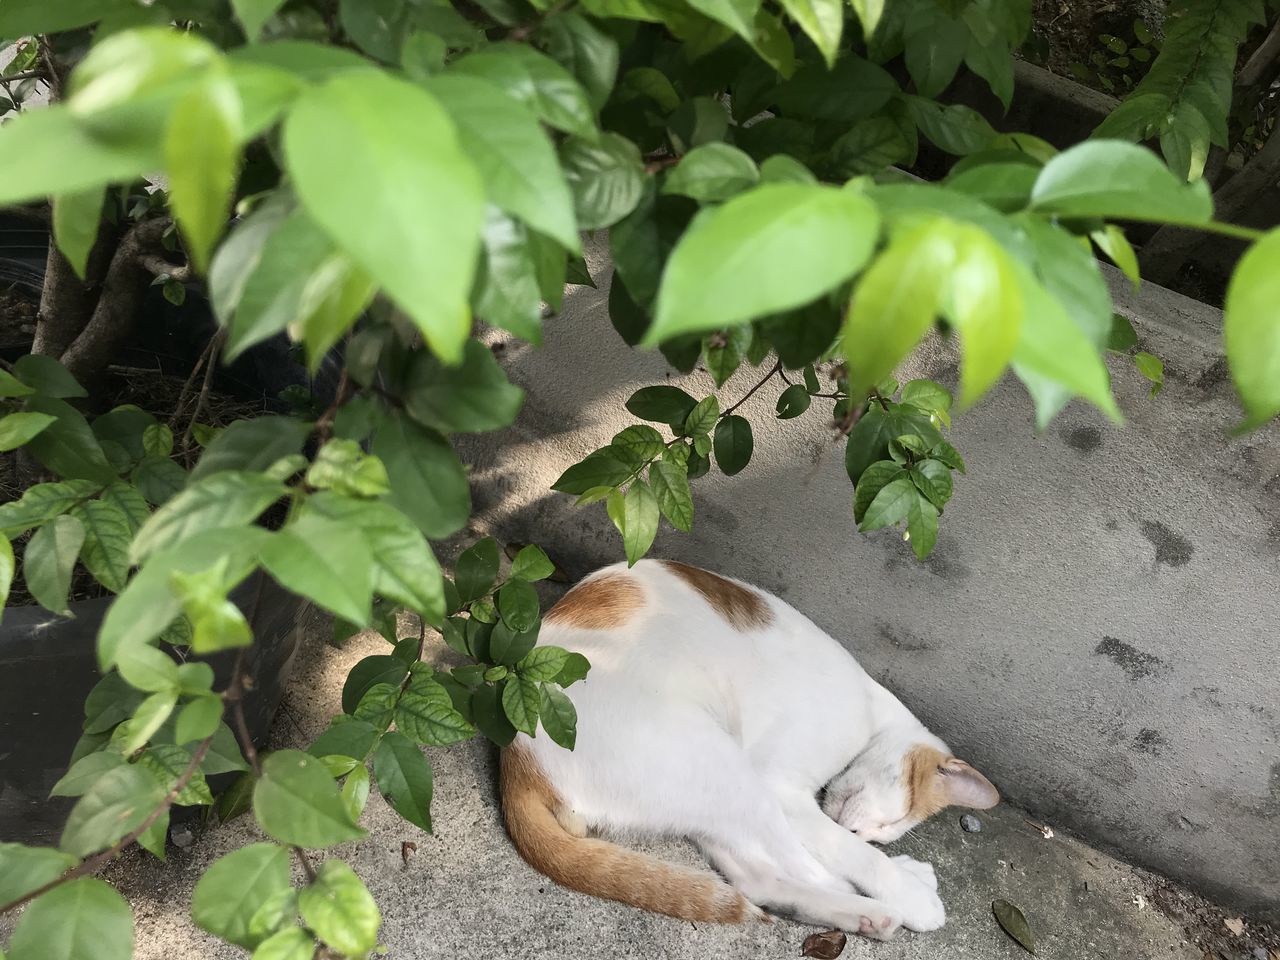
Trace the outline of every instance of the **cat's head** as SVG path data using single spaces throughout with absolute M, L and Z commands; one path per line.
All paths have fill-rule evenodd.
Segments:
M 968 763 L 951 755 L 942 742 L 935 739 L 931 742 L 915 742 L 903 747 L 874 743 L 827 786 L 822 807 L 831 818 L 869 842 L 888 843 L 900 837 L 919 823 L 948 806 L 988 809 L 999 803 L 1000 797 L 994 785 Z

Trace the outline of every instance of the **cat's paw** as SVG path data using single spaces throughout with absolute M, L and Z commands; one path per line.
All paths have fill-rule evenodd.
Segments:
M 872 939 L 884 941 L 890 940 L 901 926 L 901 918 L 891 913 L 880 904 L 864 906 L 859 912 L 857 932 L 861 935 Z
M 900 855 L 890 858 L 898 867 L 906 871 L 934 891 L 938 889 L 938 881 L 933 867 L 930 863 L 918 860 L 906 855 Z
M 927 887 L 923 881 L 916 880 L 911 883 L 911 889 L 906 890 L 899 898 L 891 901 L 893 908 L 902 916 L 902 924 L 912 930 L 922 932 L 940 929 L 945 923 L 945 908 L 936 891 Z

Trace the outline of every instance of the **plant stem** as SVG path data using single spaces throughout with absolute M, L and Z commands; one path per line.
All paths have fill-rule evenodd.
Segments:
M 15 900 L 0 907 L 0 914 L 10 911 L 69 881 L 94 873 L 133 843 L 168 811 L 181 791 L 197 773 L 214 736 L 213 733 L 198 744 L 189 764 L 160 803 L 139 826 L 107 850 L 83 861 L 53 880 Z
M 748 392 L 735 403 L 721 413 L 719 417 L 723 418 L 728 416 L 752 396 L 770 379 L 782 370 L 782 362 L 780 358 L 753 387 Z
M 226 328 L 220 327 L 211 338 L 208 348 L 208 358 L 201 390 L 195 406 L 182 437 L 181 448 L 185 458 L 189 452 L 192 433 L 195 424 L 198 420 L 204 407 L 208 400 L 213 376 L 219 352 L 227 336 Z

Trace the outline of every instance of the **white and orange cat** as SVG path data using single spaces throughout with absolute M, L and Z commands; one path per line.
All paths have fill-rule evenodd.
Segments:
M 675 562 L 646 560 L 629 569 L 622 564 L 598 571 L 571 590 L 546 616 L 540 640 L 580 652 L 592 662 L 589 677 L 572 691 L 579 718 L 576 748 L 571 752 L 542 737 L 519 736 L 502 754 L 501 787 L 506 826 L 528 863 L 566 887 L 677 917 L 704 921 L 740 922 L 770 909 L 810 923 L 887 939 L 902 925 L 920 931 L 942 927 L 945 916 L 932 866 L 905 856 L 888 856 L 870 844 L 892 841 L 946 805 L 989 808 L 1000 799 L 991 782 L 951 752 L 829 636 L 782 600 L 744 584 Z M 686 836 L 700 847 L 721 875 L 671 865 L 590 834 Z

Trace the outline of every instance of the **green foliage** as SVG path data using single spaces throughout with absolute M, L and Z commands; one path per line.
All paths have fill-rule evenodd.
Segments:
M 542 642 L 538 582 L 558 571 L 536 545 L 519 549 L 506 572 L 497 542 L 485 538 L 463 550 L 446 578 L 431 543 L 457 534 L 471 519 L 470 481 L 453 445 L 460 435 L 510 428 L 533 384 L 511 384 L 480 321 L 537 345 L 569 282 L 589 284 L 580 232 L 609 228 L 612 322 L 628 344 L 658 347 L 677 371 L 703 365 L 710 379 L 636 386 L 625 407 L 638 420 L 562 472 L 553 489 L 605 507 L 631 564 L 651 550 L 662 522 L 687 533 L 694 524 L 693 480 L 750 470 L 760 417 L 829 422 L 844 443 L 854 522 L 863 531 L 900 527 L 917 557 L 928 557 L 964 461 L 950 442 L 952 390 L 926 379 L 899 385 L 891 376 L 933 330 L 957 334 L 960 407 L 976 402 L 1009 370 L 1029 388 L 1041 426 L 1077 396 L 1118 417 L 1102 354 L 1122 350 L 1158 390 L 1164 368 L 1113 315 L 1090 242 L 1137 281 L 1137 260 L 1118 221 L 1140 220 L 1217 228 L 1199 172 L 1209 143 L 1223 144 L 1233 56 L 1258 11 L 1250 0 L 1182 0 L 1152 67 L 1101 133 L 1132 141 L 1158 135 L 1167 164 L 1136 145 L 1101 139 L 1060 152 L 1037 138 L 1002 131 L 944 94 L 962 69 L 980 76 L 1007 106 L 1014 90 L 1011 54 L 1030 27 L 1026 0 L 852 0 L 785 0 L 774 9 L 752 0 L 584 0 L 583 5 L 236 1 L 224 6 L 154 4 L 16 1 L 0 5 L 0 34 L 22 38 L 5 73 L 43 70 L 34 36 L 44 33 L 67 74 L 62 103 L 25 110 L 36 79 L 7 84 L 0 144 L 0 204 L 51 200 L 54 241 L 82 278 L 123 250 L 112 237 L 155 230 L 156 283 L 173 304 L 204 286 L 221 329 L 225 360 L 283 332 L 314 371 L 337 348 L 345 364 L 335 402 L 211 427 L 181 410 L 152 413 L 96 402 L 102 356 L 79 381 L 55 357 L 26 356 L 0 371 L 0 451 L 20 449 L 53 476 L 0 507 L 0 590 L 20 571 L 31 596 L 55 615 L 74 612 L 78 569 L 114 596 L 97 641 L 102 680 L 85 702 L 85 738 L 54 794 L 77 798 L 57 850 L 0 845 L 0 907 L 26 896 L 90 856 L 132 841 L 161 856 L 170 805 L 211 805 L 210 776 L 244 773 L 216 802 L 224 820 L 250 809 L 273 843 L 254 844 L 215 862 L 198 884 L 191 908 L 200 927 L 267 960 L 374 951 L 381 917 L 358 876 L 335 858 L 295 884 L 288 850 L 354 841 L 372 786 L 410 825 L 431 830 L 432 750 L 479 734 L 504 747 L 520 732 L 573 749 L 578 727 L 569 688 L 590 669 L 583 656 Z M 202 655 L 255 642 L 237 588 L 264 574 L 336 616 L 335 642 L 368 627 L 389 643 L 349 671 L 336 718 L 311 746 L 246 759 L 231 730 L 243 678 L 218 691 Z M 1249 251 L 1227 295 L 1227 358 L 1251 427 L 1280 413 L 1275 279 L 1280 252 L 1270 234 Z M 36 897 L 14 930 L 12 957 L 126 958 L 132 934 L 123 902 L 99 881 L 82 877 Z M 939 184 L 912 183 L 890 168 L 913 163 L 921 137 L 958 160 Z M 1107 69 L 1128 71 L 1154 40 L 1108 38 Z M 422 661 L 430 627 L 463 662 L 437 670 Z M 139 177 L 160 170 L 167 189 L 142 196 Z M 398 614 L 417 628 L 400 637 Z

